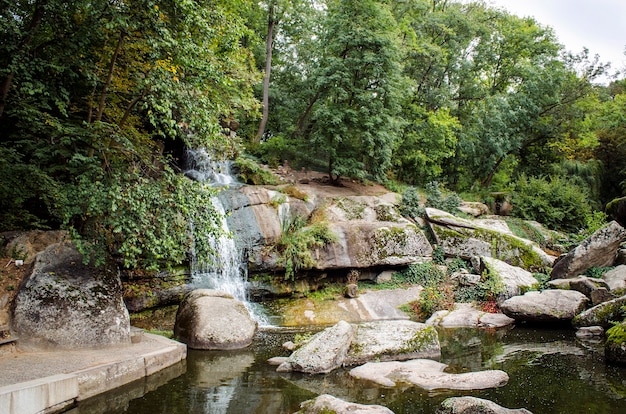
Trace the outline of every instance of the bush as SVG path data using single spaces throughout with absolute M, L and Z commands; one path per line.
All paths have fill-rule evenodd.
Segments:
M 398 273 L 396 277 L 402 281 L 409 283 L 422 285 L 424 288 L 437 286 L 445 280 L 445 274 L 441 269 L 431 262 L 424 262 L 426 263 L 412 264 L 405 269 Z
M 439 183 L 434 181 L 426 185 L 425 189 L 426 195 L 426 206 L 434 208 L 455 214 L 459 212 L 458 208 L 462 201 L 460 197 L 456 193 L 452 192 L 447 195 L 443 193 Z
M 420 195 L 418 191 L 415 187 L 410 187 L 403 191 L 399 209 L 401 214 L 414 219 L 419 217 L 423 217 L 425 212 L 424 208 L 421 204 L 421 199 Z
M 568 183 L 563 179 L 556 177 L 550 179 L 530 177 L 523 175 L 517 181 L 511 199 L 514 206 L 513 214 L 523 219 L 539 221 L 550 228 L 572 232 L 577 232 L 586 226 L 588 217 L 591 216 L 591 207 L 588 201 L 587 191 L 577 185 Z
M 245 157 L 238 157 L 235 161 L 235 165 L 238 171 L 238 174 L 242 182 L 253 185 L 275 185 L 279 183 L 279 181 L 275 175 L 269 170 L 263 167 L 253 159 Z

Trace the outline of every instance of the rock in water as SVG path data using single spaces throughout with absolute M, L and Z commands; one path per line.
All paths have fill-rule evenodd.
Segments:
M 129 315 L 122 298 L 122 285 L 116 272 L 93 268 L 82 263 L 82 256 L 71 243 L 59 243 L 51 245 L 36 256 L 31 273 L 25 277 L 14 301 L 12 328 L 23 342 L 38 347 L 50 346 L 64 348 L 98 347 L 131 343 Z
M 353 338 L 355 329 L 352 325 L 344 321 L 340 321 L 339 323 L 316 334 L 301 347 L 294 352 L 288 359 L 277 368 L 277 372 L 282 372 L 297 371 L 312 374 L 327 373 L 343 365 L 349 348 Z
M 436 414 L 532 414 L 531 412 L 525 409 L 509 409 L 502 407 L 491 401 L 474 397 L 467 396 L 465 397 L 455 397 L 449 398 L 443 401 L 440 407 L 436 412 Z
M 225 293 L 209 289 L 197 289 L 186 295 L 179 307 L 176 317 L 174 332 L 175 337 L 193 349 L 218 350 L 238 349 L 247 347 L 251 343 L 257 328 L 257 324 L 250 315 L 244 304 Z
M 626 304 L 626 295 L 620 297 L 597 305 L 581 313 L 574 318 L 572 322 L 575 327 L 597 326 L 601 326 L 606 329 L 610 328 L 613 324 L 614 321 L 622 320 L 622 309 Z
M 604 227 L 598 230 L 585 240 L 578 246 L 560 259 L 555 263 L 551 272 L 551 279 L 568 278 L 578 276 L 593 267 L 606 267 L 614 264 L 620 244 L 626 237 L 626 230 L 616 222 L 614 220 Z
M 622 365 L 626 365 L 626 322 L 623 322 L 614 326 L 606 332 L 607 338 L 605 345 L 605 355 L 607 362 Z
M 320 414 L 325 413 L 348 414 L 392 414 L 394 412 L 383 406 L 377 405 L 364 405 L 347 402 L 329 395 L 325 394 L 319 396 L 315 399 L 306 401 L 301 404 L 301 410 L 294 414 Z
M 500 307 L 504 314 L 518 321 L 539 322 L 564 322 L 569 321 L 585 309 L 588 300 L 586 296 L 580 292 L 568 290 L 545 290 L 541 292 L 534 291 L 528 292 L 522 296 L 515 296 L 503 302 Z

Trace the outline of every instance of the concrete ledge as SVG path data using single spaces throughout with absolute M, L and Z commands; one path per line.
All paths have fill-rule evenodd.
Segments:
M 75 403 L 154 374 L 168 367 L 182 363 L 187 356 L 186 345 L 156 335 L 144 334 L 147 340 L 142 342 L 135 352 L 132 347 L 127 348 L 98 350 L 93 352 L 103 354 L 110 353 L 110 357 L 104 359 L 109 361 L 90 366 L 90 359 L 85 357 L 85 362 L 82 366 L 76 365 L 68 372 L 16 383 L 0 387 L 0 414 L 38 414 L 59 412 Z M 18 368 L 37 372 L 45 363 L 40 354 L 33 354 L 30 359 L 28 353 L 24 353 L 19 356 L 22 360 Z M 56 361 L 75 357 L 61 351 L 46 353 L 45 358 Z M 8 365 L 14 361 L 0 359 L 0 372 L 3 372 L 3 362 Z M 83 351 L 87 354 L 92 351 Z M 15 365 L 10 367 L 15 370 Z
M 12 385 L 0 388 L 0 412 L 8 414 L 36 413 L 47 412 L 49 408 L 55 407 L 55 412 L 75 403 L 78 394 L 78 380 L 76 376 L 71 374 L 61 374 L 44 378 Z

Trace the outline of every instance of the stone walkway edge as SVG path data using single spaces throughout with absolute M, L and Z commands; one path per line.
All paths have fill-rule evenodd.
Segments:
M 78 402 L 148 376 L 184 360 L 187 354 L 186 345 L 160 336 L 144 333 L 144 338 L 148 339 L 153 344 L 147 348 L 141 346 L 134 355 L 131 349 L 134 345 L 129 346 L 125 351 L 122 356 L 116 355 L 116 349 L 103 349 L 98 351 L 105 353 L 110 352 L 110 361 L 80 368 L 68 373 L 60 373 L 0 387 L 0 413 L 7 414 L 16 414 L 55 413 L 67 408 Z M 5 375 L 2 368 L 4 356 L 0 361 L 0 372 Z M 62 360 L 63 351 L 57 353 Z M 25 369 L 38 369 L 25 365 Z

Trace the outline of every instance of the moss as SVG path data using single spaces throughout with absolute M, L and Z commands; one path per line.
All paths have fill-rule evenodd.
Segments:
M 341 198 L 336 201 L 336 205 L 344 211 L 348 220 L 360 220 L 364 218 L 364 214 L 366 206 L 364 204 L 349 198 Z
M 607 338 L 606 343 L 607 346 L 620 347 L 626 345 L 626 323 L 622 323 L 612 327 L 606 331 Z
M 415 334 L 411 339 L 406 342 L 406 347 L 401 351 L 405 353 L 420 352 L 427 346 L 438 340 L 438 334 L 436 330 L 433 326 L 429 326 L 424 329 L 417 332 Z

